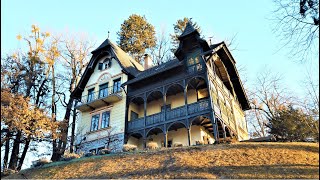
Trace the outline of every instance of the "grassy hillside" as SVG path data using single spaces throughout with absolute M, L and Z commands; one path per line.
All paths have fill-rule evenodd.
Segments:
M 32 178 L 41 179 L 45 178 L 54 179 L 77 178 L 142 178 L 146 179 L 155 178 L 307 178 L 319 178 L 319 143 L 249 143 L 244 143 L 226 144 L 179 148 L 173 149 L 148 152 L 124 153 L 116 155 L 107 155 L 76 159 L 68 162 L 58 162 L 49 164 L 40 168 L 23 170 L 18 174 L 12 175 L 6 178 Z

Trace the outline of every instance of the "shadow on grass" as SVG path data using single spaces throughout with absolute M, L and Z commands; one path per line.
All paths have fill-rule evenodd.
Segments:
M 231 148 L 240 148 L 247 149 L 264 148 L 277 149 L 281 149 L 298 150 L 310 152 L 319 153 L 319 147 L 317 146 L 309 146 L 314 144 L 303 144 L 285 143 L 260 143 L 262 144 L 256 143 L 250 143 L 250 144 L 246 142 L 239 142 L 241 143 L 233 144 L 232 144 L 226 147 Z
M 318 166 L 314 165 L 283 165 L 253 166 L 228 166 L 206 167 L 201 168 L 189 166 L 179 167 L 174 165 L 170 166 L 164 166 L 160 168 L 142 168 L 139 170 L 125 172 L 111 173 L 106 172 L 96 176 L 85 176 L 80 178 L 89 179 L 98 179 L 102 178 L 107 179 L 122 178 L 120 179 L 133 178 L 141 178 L 145 179 L 154 178 L 171 178 L 187 179 L 194 178 L 198 179 L 207 178 L 222 178 L 220 179 L 228 178 L 259 178 L 257 179 L 266 178 L 295 178 L 293 179 L 302 178 L 319 178 L 319 170 Z

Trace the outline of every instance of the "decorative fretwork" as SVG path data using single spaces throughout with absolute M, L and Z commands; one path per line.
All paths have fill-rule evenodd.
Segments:
M 129 121 L 128 126 L 128 130 L 139 129 L 143 127 L 144 127 L 144 117 L 136 119 L 135 120 Z
M 172 109 L 166 111 L 166 117 L 164 116 L 164 112 L 157 113 L 152 115 L 146 116 L 146 123 L 144 123 L 144 118 L 140 118 L 132 120 L 128 122 L 128 130 L 131 131 L 141 129 L 149 126 L 162 124 L 175 121 L 178 119 L 181 119 L 185 117 L 190 116 L 201 113 L 206 110 L 210 109 L 209 103 L 209 99 L 205 99 L 200 101 L 190 104 L 187 105 L 188 111 L 188 115 L 186 112 L 186 106 L 183 106 Z

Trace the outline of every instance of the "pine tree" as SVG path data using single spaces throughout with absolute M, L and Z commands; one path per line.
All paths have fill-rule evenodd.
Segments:
M 119 45 L 124 51 L 128 53 L 135 58 L 136 61 L 140 63 L 142 57 L 147 49 L 151 48 L 156 46 L 156 40 L 154 26 L 147 22 L 146 18 L 135 14 L 133 14 L 126 20 L 121 24 L 121 28 L 119 32 L 117 33 L 119 37 Z
M 318 139 L 319 133 L 316 126 L 319 126 L 318 121 L 315 120 L 312 116 L 308 115 L 301 110 L 300 109 L 296 109 L 291 106 L 285 108 L 283 108 L 276 117 L 271 119 L 267 125 L 270 129 L 269 133 L 276 136 L 278 140 L 287 141 L 304 141 L 306 138 L 311 137 L 317 139 Z

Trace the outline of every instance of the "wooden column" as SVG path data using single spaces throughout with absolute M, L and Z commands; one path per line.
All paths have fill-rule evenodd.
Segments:
M 214 143 L 219 142 L 219 135 L 217 123 L 216 121 L 213 125 L 213 133 L 215 141 L 216 142 Z
M 191 127 L 187 129 L 188 133 L 188 145 L 191 146 Z
M 167 141 L 168 143 L 167 135 L 168 137 L 167 133 L 164 133 L 164 147 L 167 148 Z
M 166 110 L 167 112 L 166 103 L 166 98 L 165 87 L 163 87 L 163 104 L 164 110 L 163 114 L 164 118 L 163 116 L 164 120 L 165 122 L 166 120 Z
M 188 115 L 188 110 L 187 105 L 188 107 L 187 100 L 187 90 L 186 85 L 186 81 L 184 78 L 183 82 L 184 96 L 185 105 L 186 115 Z
M 223 130 L 223 135 L 225 141 L 226 139 L 226 129 L 225 131 L 226 125 L 224 124 L 222 124 Z
M 144 93 L 144 122 L 145 128 L 147 126 L 146 119 L 147 103 L 147 100 L 146 93 Z

